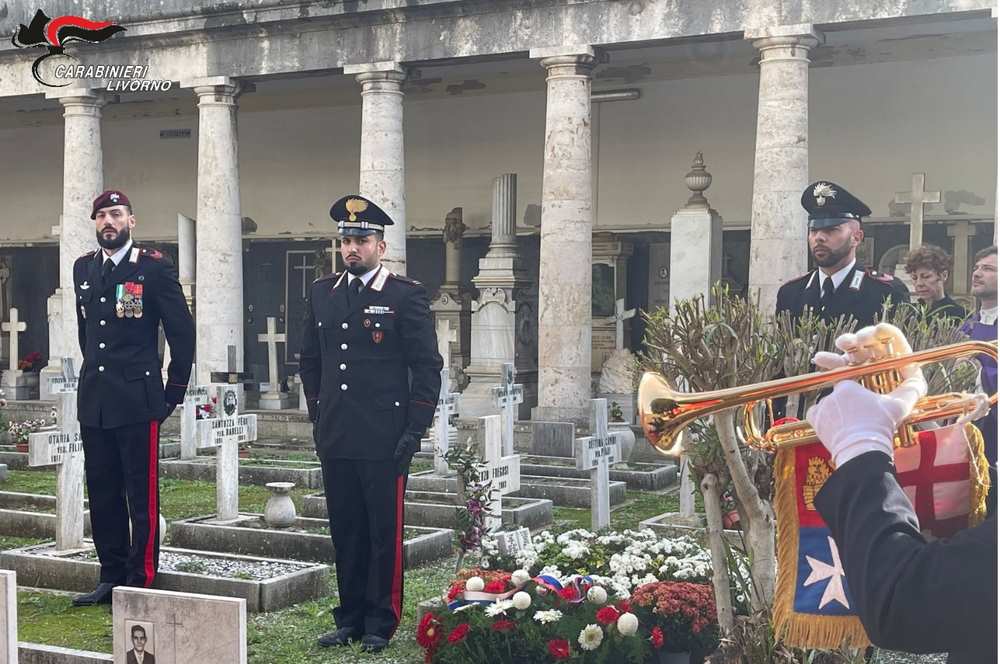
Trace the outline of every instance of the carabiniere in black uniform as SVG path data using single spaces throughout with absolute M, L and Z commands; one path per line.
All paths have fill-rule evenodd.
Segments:
M 321 645 L 343 645 L 349 640 L 377 637 L 376 649 L 384 647 L 400 622 L 403 589 L 402 556 L 403 502 L 408 469 L 401 471 L 394 457 L 404 445 L 411 456 L 431 423 L 440 388 L 441 359 L 425 286 L 380 266 L 360 292 L 348 293 L 348 272 L 332 274 L 313 282 L 300 357 L 301 378 L 314 427 L 315 446 L 322 465 L 331 533 L 335 549 L 340 605 L 333 612 L 339 630 Z M 348 196 L 335 203 L 330 212 L 343 235 L 360 235 L 382 230 L 393 221 L 373 203 L 359 196 Z
M 103 251 L 90 252 L 74 261 L 73 273 L 79 341 L 83 356 L 78 386 L 78 417 L 81 427 L 93 538 L 101 565 L 100 584 L 150 587 L 158 567 L 159 539 L 158 453 L 159 423 L 184 399 L 195 350 L 195 328 L 172 263 L 157 250 L 132 245 L 106 277 L 102 275 L 103 263 L 109 259 Z M 171 352 L 167 387 L 162 384 L 157 332 L 162 324 Z M 95 200 L 93 209 L 129 203 L 123 193 L 109 190 Z M 110 601 L 109 593 L 101 593 L 100 601 Z

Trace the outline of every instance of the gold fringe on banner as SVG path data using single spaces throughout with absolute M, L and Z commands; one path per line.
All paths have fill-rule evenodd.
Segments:
M 831 649 L 846 647 L 861 648 L 869 646 L 870 642 L 859 619 L 855 616 L 824 616 L 804 614 L 794 611 L 794 598 L 798 572 L 799 544 L 799 525 L 795 468 L 795 448 L 783 448 L 778 451 L 775 460 L 775 498 L 774 505 L 776 517 L 778 571 L 772 619 L 776 637 L 791 647 Z M 814 443 L 825 453 L 825 449 L 818 443 Z
M 985 448 L 984 439 L 979 429 L 972 423 L 965 423 L 965 433 L 970 452 L 970 504 L 969 527 L 973 527 L 982 523 L 986 516 L 986 499 L 990 488 L 989 463 L 985 455 Z

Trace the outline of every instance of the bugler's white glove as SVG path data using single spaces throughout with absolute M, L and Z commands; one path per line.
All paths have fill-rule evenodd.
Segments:
M 829 452 L 837 468 L 856 457 L 870 451 L 880 451 L 892 457 L 892 438 L 900 424 L 912 410 L 917 400 L 927 393 L 927 385 L 919 366 L 909 365 L 900 370 L 903 382 L 889 394 L 881 395 L 873 392 L 852 381 L 839 381 L 831 394 L 808 410 L 806 417 Z M 825 352 L 817 353 L 813 361 L 820 369 L 827 370 L 889 356 L 888 350 L 877 340 L 887 335 L 891 336 L 891 350 L 896 354 L 913 352 L 900 329 L 883 322 L 877 326 L 863 328 L 855 334 L 844 334 L 836 340 L 836 346 L 843 351 L 842 355 Z

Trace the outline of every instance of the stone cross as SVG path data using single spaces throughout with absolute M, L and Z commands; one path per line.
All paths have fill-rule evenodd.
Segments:
M 239 400 L 236 386 L 224 384 L 213 384 L 209 386 L 210 401 L 214 400 L 213 416 L 197 421 L 198 448 L 216 448 L 217 521 L 232 521 L 238 517 L 239 495 L 239 444 L 257 440 L 257 415 L 239 415 Z
M 249 379 L 251 375 L 237 370 L 237 350 L 235 345 L 227 345 L 227 371 L 223 372 L 211 372 L 210 377 L 211 383 L 225 383 L 235 385 L 240 384 L 244 381 Z
M 311 264 L 307 255 L 302 254 L 300 257 L 303 262 L 299 265 L 293 265 L 292 269 L 301 271 L 301 296 L 303 300 L 309 297 L 308 289 L 312 281 L 311 277 L 315 274 L 315 265 Z
M 975 227 L 967 221 L 961 221 L 949 225 L 946 231 L 947 235 L 953 238 L 954 250 L 953 248 L 954 266 L 952 280 L 952 292 L 956 295 L 965 295 L 969 293 L 969 280 L 970 276 L 969 259 L 969 241 L 976 233 Z
M 18 371 L 19 339 L 19 333 L 26 331 L 26 323 L 19 320 L 17 307 L 9 309 L 9 322 L 5 322 L 0 325 L 0 329 L 5 332 L 9 332 L 10 336 L 9 349 L 10 347 L 9 369 L 12 373 Z
M 269 385 L 269 392 L 273 393 L 280 392 L 280 385 L 278 369 L 278 364 L 277 343 L 286 343 L 286 336 L 284 333 L 278 334 L 276 329 L 277 321 L 275 317 L 267 317 L 267 334 L 258 334 L 258 341 L 262 343 L 267 343 L 268 349 Z
M 51 393 L 59 395 L 58 430 L 33 433 L 29 435 L 29 467 L 57 465 L 56 506 L 56 551 L 63 551 L 82 548 L 83 544 L 84 528 L 84 465 L 83 446 L 77 414 L 77 381 L 72 358 L 63 358 L 62 363 L 63 372 L 59 386 L 53 386 Z
M 197 419 L 204 419 L 204 415 L 199 418 L 199 410 L 204 414 L 204 409 L 210 402 L 209 385 L 190 385 L 185 393 L 181 416 L 180 428 L 181 432 L 181 459 L 193 459 L 197 457 L 198 442 L 197 429 Z M 196 365 L 192 365 L 191 380 L 195 379 L 197 375 Z
M 449 392 L 449 369 L 446 367 L 441 370 L 441 387 L 436 412 L 434 459 L 435 472 L 444 476 L 450 472 L 444 457 L 448 450 L 450 445 L 449 437 L 452 430 L 450 423 L 450 416 L 457 412 L 457 404 L 461 394 Z
M 900 192 L 895 195 L 895 204 L 911 204 L 910 215 L 910 251 L 917 249 L 923 242 L 923 236 L 924 204 L 931 203 L 940 203 L 941 191 L 928 192 L 924 190 L 925 180 L 925 173 L 912 173 L 911 192 Z
M 7 570 L 0 570 L 0 662 L 16 664 L 18 651 L 17 624 L 17 593 L 16 572 Z
M 438 350 L 443 360 L 443 367 L 446 369 L 450 368 L 451 342 L 458 342 L 457 330 L 451 328 L 451 321 L 443 318 L 436 321 L 436 332 L 438 344 Z
M 591 427 L 592 435 L 577 439 L 576 456 L 576 469 L 591 471 L 591 528 L 596 531 L 610 527 L 610 483 L 609 470 L 611 465 L 621 460 L 620 437 L 624 436 L 625 432 L 608 432 L 608 412 L 606 399 L 591 399 Z
M 616 327 L 616 335 L 615 350 L 621 350 L 624 348 L 624 325 L 626 320 L 632 318 L 636 315 L 636 308 L 625 310 L 625 299 L 618 298 L 615 304 L 615 314 L 606 320 L 614 322 Z
M 246 599 L 153 589 L 119 586 L 113 592 L 112 606 L 113 662 L 125 663 L 128 651 L 132 649 L 131 628 L 135 625 L 141 625 L 145 631 L 147 651 L 161 664 L 181 664 L 207 662 L 214 664 L 247 664 L 247 622 Z
M 503 364 L 502 382 L 500 386 L 494 387 L 491 390 L 495 405 L 501 409 L 501 415 L 503 419 L 503 454 L 508 455 L 514 454 L 514 423 L 516 419 L 517 404 L 523 403 L 524 398 L 523 385 L 514 383 L 514 363 L 507 362 Z
M 502 455 L 501 430 L 501 418 L 498 414 L 480 418 L 484 427 L 484 463 L 481 467 L 479 479 L 480 483 L 490 482 L 490 499 L 489 510 L 492 514 L 486 518 L 486 530 L 493 533 L 502 527 L 502 496 L 518 491 L 520 487 L 520 455 Z

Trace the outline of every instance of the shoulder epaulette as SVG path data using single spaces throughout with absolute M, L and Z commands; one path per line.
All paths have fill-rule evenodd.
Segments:
M 416 285 L 421 285 L 423 284 L 419 281 L 403 275 L 399 275 L 395 273 L 390 273 L 389 276 L 390 277 L 409 284 Z
M 97 252 L 97 250 L 92 250 L 85 253 L 78 258 L 90 258 L 94 256 Z
M 328 280 L 339 278 L 340 274 L 341 273 L 336 272 L 329 274 L 325 275 L 318 278 L 313 281 L 314 284 L 317 283 Z
M 165 257 L 161 252 L 153 248 L 140 248 L 140 254 L 148 257 L 154 260 L 161 260 Z

